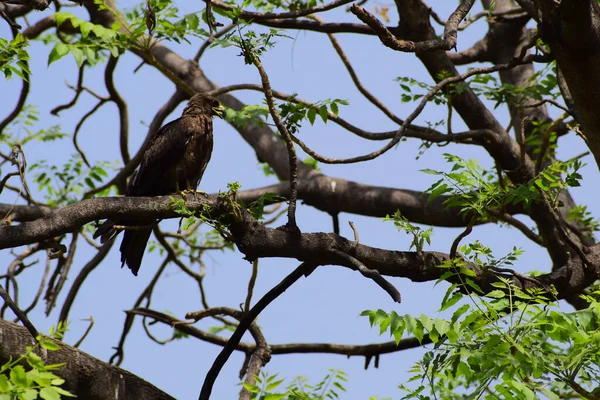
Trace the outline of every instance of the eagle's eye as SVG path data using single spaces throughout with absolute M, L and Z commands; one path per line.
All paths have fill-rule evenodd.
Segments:
M 221 106 L 219 102 L 217 100 L 213 100 L 213 101 L 211 105 L 212 108 L 219 108 Z

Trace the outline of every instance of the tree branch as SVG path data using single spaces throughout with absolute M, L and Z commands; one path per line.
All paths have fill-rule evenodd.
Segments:
M 174 398 L 142 379 L 125 370 L 108 364 L 66 344 L 60 343 L 60 350 L 47 352 L 46 364 L 66 363 L 62 367 L 53 372 L 65 380 L 63 388 L 76 395 L 81 399 L 107 399 L 114 398 L 115 393 L 119 393 L 119 398 L 155 400 L 173 400 Z M 26 329 L 8 321 L 0 320 L 0 329 L 2 336 L 0 343 L 0 364 L 6 363 L 10 358 L 14 359 L 25 353 L 27 346 L 31 346 L 31 336 Z

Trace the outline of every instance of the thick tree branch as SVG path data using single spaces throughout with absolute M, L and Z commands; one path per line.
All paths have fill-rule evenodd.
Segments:
M 165 400 L 173 400 L 174 398 L 160 390 L 151 384 L 123 369 L 108 364 L 66 344 L 60 343 L 60 350 L 47 352 L 46 364 L 66 363 L 54 373 L 64 379 L 65 383 L 62 387 L 82 399 L 98 400 L 115 398 L 117 392 L 119 398 L 130 399 Z M 10 358 L 14 359 L 25 353 L 26 347 L 32 345 L 31 335 L 26 329 L 14 323 L 0 319 L 0 330 L 2 334 L 2 340 L 0 340 L 0 364 L 6 363 Z
M 197 195 L 187 197 L 185 204 L 188 209 L 198 212 L 210 206 L 212 217 L 235 215 L 229 229 L 238 248 L 248 260 L 269 257 L 290 258 L 319 265 L 337 265 L 355 268 L 335 252 L 340 251 L 358 260 L 370 269 L 378 271 L 382 275 L 404 277 L 416 282 L 437 280 L 445 270 L 437 267 L 450 259 L 447 254 L 436 252 L 405 252 L 380 249 L 355 243 L 333 233 L 308 233 L 298 234 L 270 228 L 258 223 L 248 212 L 238 207 L 234 210 L 229 210 L 217 196 Z M 79 229 L 82 225 L 95 220 L 106 219 L 133 220 L 174 218 L 178 216 L 173 207 L 171 196 L 151 197 L 104 198 L 87 200 L 56 210 L 44 218 L 14 226 L 0 227 L 0 249 L 40 242 Z M 523 282 L 510 275 L 501 275 L 510 278 L 516 286 L 524 289 L 536 286 L 542 289 L 554 284 L 560 298 L 576 293 L 588 286 L 597 278 L 596 269 L 584 268 L 579 259 L 570 259 L 551 273 L 537 278 L 538 286 L 529 281 Z M 474 279 L 484 291 L 493 290 L 492 284 L 497 281 L 499 275 L 489 270 L 467 263 L 465 267 L 476 273 Z M 588 258 L 594 266 L 599 265 L 600 244 L 588 248 Z

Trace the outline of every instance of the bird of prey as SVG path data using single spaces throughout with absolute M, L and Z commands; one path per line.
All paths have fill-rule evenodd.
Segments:
M 155 133 L 143 154 L 140 166 L 128 184 L 126 196 L 154 196 L 185 192 L 197 187 L 210 160 L 213 146 L 213 115 L 221 117 L 222 107 L 216 99 L 209 95 L 199 93 L 191 97 L 180 118 L 166 124 Z M 137 221 L 107 221 L 98 227 L 93 238 L 101 237 L 102 243 L 115 237 L 126 226 L 120 249 L 122 266 L 126 264 L 133 274 L 137 276 L 145 249 L 153 227 L 158 221 L 152 219 Z

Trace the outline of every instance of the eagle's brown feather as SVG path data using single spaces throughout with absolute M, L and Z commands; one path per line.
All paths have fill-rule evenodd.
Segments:
M 143 155 L 139 168 L 129 182 L 126 196 L 154 196 L 174 193 L 178 190 L 197 187 L 210 160 L 213 146 L 213 127 L 212 118 L 219 104 L 213 97 L 202 94 L 196 94 L 190 100 L 181 117 L 163 126 L 153 137 Z M 122 265 L 127 264 L 135 276 L 138 273 L 147 242 L 150 236 L 152 228 L 158 220 L 136 220 L 134 221 L 107 221 L 98 228 L 94 237 L 101 236 L 102 243 L 113 238 L 121 231 L 113 228 L 114 225 L 132 226 L 133 229 L 126 229 L 120 248 Z

